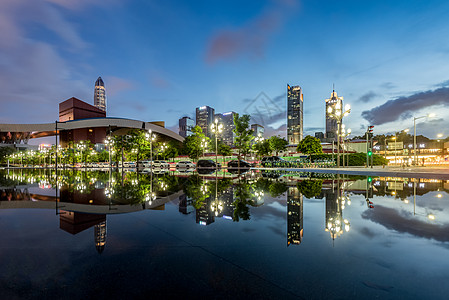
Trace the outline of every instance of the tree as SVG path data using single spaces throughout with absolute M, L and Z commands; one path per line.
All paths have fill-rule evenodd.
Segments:
M 16 151 L 14 150 L 16 149 L 9 147 L 0 147 L 0 162 L 6 161 L 6 157 L 7 157 Z
M 298 144 L 297 149 L 298 152 L 309 155 L 312 154 L 319 154 L 323 153 L 321 144 L 319 139 L 308 135 Z
M 237 112 L 233 119 L 235 127 L 233 131 L 236 135 L 234 144 L 238 151 L 238 158 L 240 161 L 242 153 L 244 156 L 249 152 L 251 140 L 254 138 L 253 134 L 253 130 L 249 128 L 249 124 L 251 117 L 247 114 L 241 116 L 241 118 Z
M 202 154 L 204 149 L 200 146 L 204 139 L 209 145 L 210 143 L 210 139 L 203 134 L 201 127 L 197 126 L 196 126 L 192 129 L 193 135 L 186 137 L 183 142 L 183 152 L 187 154 L 191 159 L 195 160 L 199 158 Z
M 258 156 L 269 155 L 271 152 L 270 143 L 268 139 L 266 139 L 261 142 L 255 143 L 253 146 L 253 150 L 256 151 L 256 152 Z
M 277 157 L 279 151 L 283 151 L 286 150 L 288 143 L 285 139 L 280 137 L 281 136 L 273 136 L 269 138 L 269 144 L 272 151 L 275 151 Z

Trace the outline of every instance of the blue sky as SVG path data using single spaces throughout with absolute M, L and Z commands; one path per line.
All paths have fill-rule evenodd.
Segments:
M 439 132 L 448 137 L 449 65 L 449 4 L 445 1 L 306 1 L 284 0 L 249 1 L 168 1 L 33 0 L 1 0 L 0 5 L 0 123 L 35 123 L 52 122 L 58 118 L 58 103 L 73 96 L 92 104 L 94 83 L 99 75 L 104 79 L 107 93 L 108 115 L 149 121 L 164 120 L 167 127 L 177 131 L 178 118 L 187 115 L 193 117 L 196 106 L 211 105 L 218 112 L 234 111 L 256 115 L 259 110 L 268 133 L 285 135 L 286 84 L 301 85 L 304 95 L 304 130 L 307 135 L 324 129 L 324 100 L 329 97 L 334 83 L 336 90 L 353 109 L 344 122 L 358 135 L 363 133 L 367 125 L 375 125 L 375 133 L 390 133 L 413 126 L 413 117 L 435 112 L 436 118 L 419 120 L 418 133 L 434 139 Z

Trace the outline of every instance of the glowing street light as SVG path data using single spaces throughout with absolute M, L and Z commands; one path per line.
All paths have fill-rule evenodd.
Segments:
M 155 141 L 156 137 L 156 135 L 152 133 L 152 132 L 151 128 L 145 135 L 146 139 L 150 141 L 150 160 L 151 162 L 150 167 L 152 170 L 153 166 L 152 151 L 152 142 Z
M 211 124 L 211 131 L 214 133 L 215 137 L 215 142 L 216 146 L 215 150 L 216 162 L 216 167 L 218 170 L 218 133 L 221 133 L 223 130 L 223 125 L 218 123 L 218 119 L 215 119 L 214 123 Z
M 416 120 L 423 118 L 431 118 L 437 116 L 433 113 L 429 113 L 431 114 L 427 114 L 426 116 L 414 117 L 413 122 L 414 120 L 414 164 L 416 167 L 417 163 L 416 144 Z
M 335 119 L 337 122 L 338 127 L 337 128 L 337 167 L 340 167 L 340 144 L 341 130 L 342 118 L 350 114 L 351 108 L 349 104 L 345 105 L 344 109 L 342 108 L 341 103 L 339 100 L 335 105 L 336 106 L 328 106 L 328 110 L 327 110 L 329 117 Z

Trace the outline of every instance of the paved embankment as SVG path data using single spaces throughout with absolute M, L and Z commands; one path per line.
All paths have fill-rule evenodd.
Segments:
M 375 176 L 394 177 L 426 178 L 449 180 L 449 168 L 443 167 L 408 167 L 404 168 L 400 167 L 392 167 L 388 166 L 384 167 L 380 166 L 376 166 L 372 168 L 359 167 L 331 168 L 254 168 L 261 170 L 280 170 L 302 172 L 327 173 L 355 175 Z

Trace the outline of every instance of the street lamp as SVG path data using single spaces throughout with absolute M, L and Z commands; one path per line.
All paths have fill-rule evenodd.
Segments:
M 151 128 L 145 135 L 146 139 L 150 141 L 150 160 L 151 162 L 150 167 L 152 170 L 153 166 L 152 151 L 152 142 L 156 139 L 156 135 L 152 133 L 152 132 Z
M 258 144 L 264 142 L 264 137 L 260 134 L 254 139 L 256 144 Z M 260 151 L 258 151 L 259 161 L 260 159 L 260 154 L 259 156 Z
M 214 133 L 215 137 L 215 142 L 216 146 L 215 150 L 216 162 L 216 166 L 218 169 L 218 133 L 221 133 L 223 129 L 223 125 L 218 123 L 218 119 L 215 119 L 214 123 L 211 124 L 211 131 Z
M 335 119 L 337 122 L 337 153 L 337 167 L 340 167 L 340 142 L 341 128 L 342 118 L 350 114 L 351 108 L 349 104 L 345 104 L 344 110 L 341 105 L 341 101 L 339 101 L 334 105 L 336 106 L 328 106 L 328 113 L 329 117 Z
M 351 130 L 349 127 L 346 131 L 344 123 L 343 125 L 342 123 L 341 128 L 341 132 L 340 136 L 342 137 L 343 141 L 343 168 L 345 165 L 345 141 L 346 137 L 347 137 L 351 134 Z M 348 158 L 346 163 L 349 165 L 348 160 Z
M 441 138 L 444 136 L 442 135 L 444 134 L 440 133 L 438 134 L 437 135 L 437 142 L 440 143 L 441 149 L 441 160 L 444 160 L 444 141 L 441 141 Z
M 416 120 L 423 118 L 428 118 L 435 117 L 435 114 L 431 113 L 432 114 L 427 114 L 426 116 L 414 117 L 414 164 L 416 167 L 417 163 L 416 146 Z
M 204 138 L 203 138 L 200 146 L 202 147 L 203 151 L 203 158 L 204 156 L 204 152 L 208 145 L 207 144 L 207 140 Z
M 80 151 L 81 156 L 80 161 L 82 167 L 83 163 L 83 161 L 82 163 L 83 157 L 83 151 L 87 149 L 87 145 L 82 142 L 84 141 L 80 141 L 80 143 L 76 146 Z
M 112 167 L 111 156 L 111 150 L 113 143 L 112 137 L 108 136 L 105 141 L 105 145 L 108 147 L 109 161 L 109 165 L 110 169 Z

